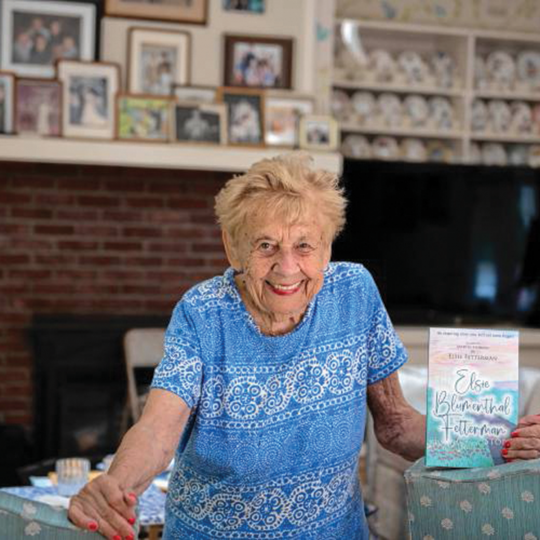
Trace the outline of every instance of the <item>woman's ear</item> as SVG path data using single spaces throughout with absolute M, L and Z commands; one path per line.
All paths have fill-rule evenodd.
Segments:
M 229 234 L 224 230 L 222 232 L 222 239 L 227 258 L 229 262 L 230 266 L 239 272 L 242 271 L 242 265 L 234 248 L 232 240 Z

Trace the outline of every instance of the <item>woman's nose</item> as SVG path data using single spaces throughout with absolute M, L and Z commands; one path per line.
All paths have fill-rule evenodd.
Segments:
M 278 272 L 284 275 L 291 275 L 297 273 L 298 269 L 298 265 L 296 259 L 292 250 L 285 250 L 283 249 L 278 253 L 276 262 L 274 267 L 274 271 Z

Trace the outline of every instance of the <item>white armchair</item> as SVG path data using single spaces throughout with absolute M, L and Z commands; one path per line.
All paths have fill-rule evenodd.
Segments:
M 412 464 L 401 457 L 387 451 L 378 444 L 373 429 L 372 419 L 369 418 L 366 430 L 366 470 L 367 484 L 364 488 L 366 502 L 374 504 L 378 507 L 374 528 L 381 539 L 388 540 L 402 540 L 408 537 L 406 494 L 403 472 Z M 426 402 L 427 374 L 427 367 L 405 365 L 398 371 L 405 398 L 419 411 L 425 414 Z M 520 399 L 519 416 L 540 413 L 540 368 L 520 368 Z

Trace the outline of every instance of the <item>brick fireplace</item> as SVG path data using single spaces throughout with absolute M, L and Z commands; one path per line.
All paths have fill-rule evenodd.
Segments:
M 227 265 L 213 213 L 213 197 L 231 174 L 206 172 L 71 165 L 0 163 L 0 424 L 33 425 L 34 365 L 29 330 L 34 317 L 57 315 L 142 316 L 168 317 L 175 303 L 186 289 L 198 281 L 221 272 Z

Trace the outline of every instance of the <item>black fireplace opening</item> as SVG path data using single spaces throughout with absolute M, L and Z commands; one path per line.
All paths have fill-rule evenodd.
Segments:
M 141 316 L 121 315 L 52 315 L 40 314 L 33 317 L 30 336 L 34 357 L 34 443 L 36 460 L 73 456 L 86 456 L 92 458 L 114 452 L 128 424 L 126 403 L 127 387 L 123 347 L 123 338 L 126 331 L 133 328 L 165 327 L 168 322 L 168 316 L 156 315 Z M 151 373 L 146 373 L 143 384 L 149 384 Z

